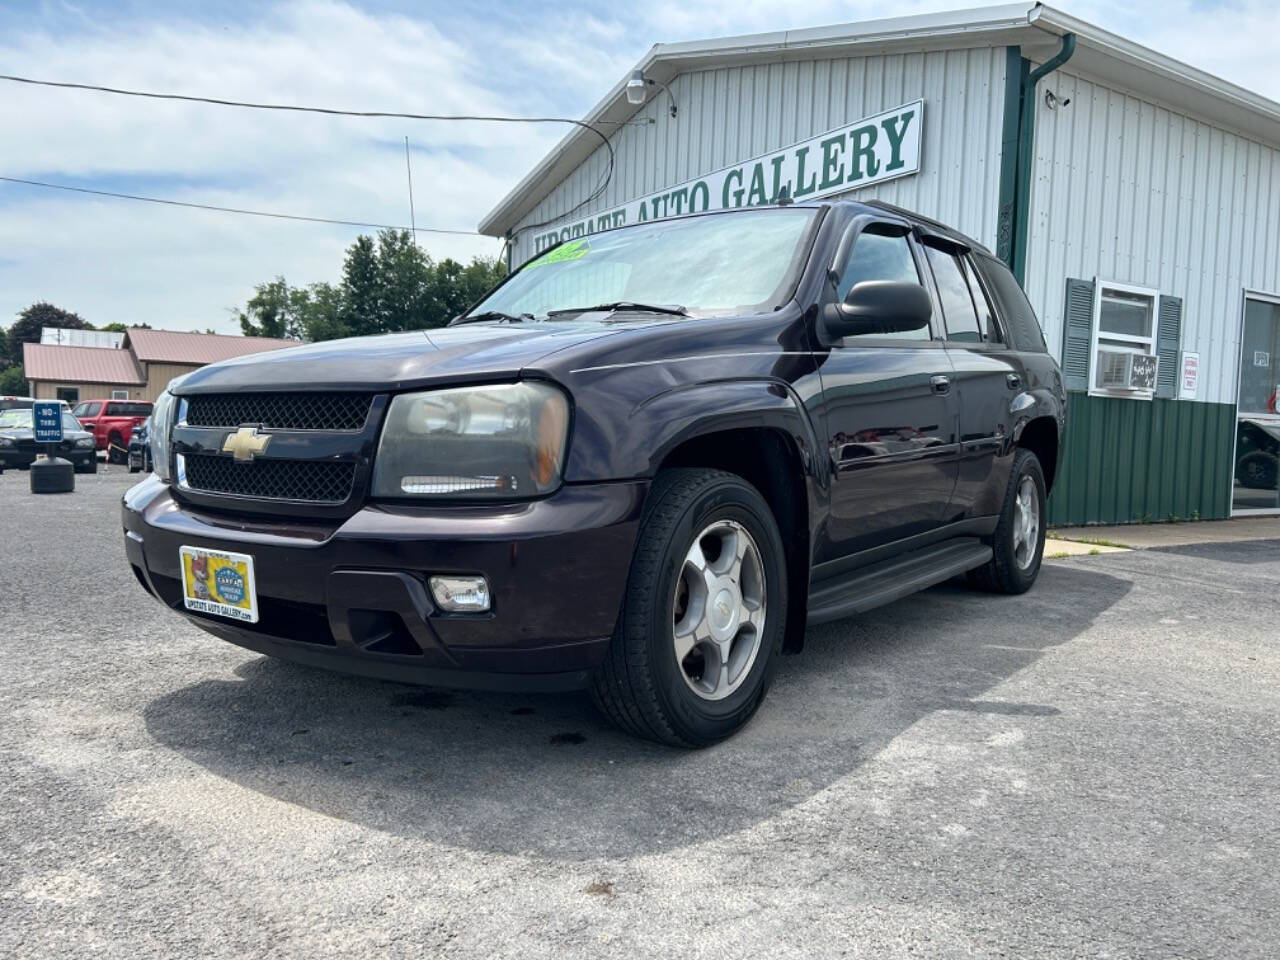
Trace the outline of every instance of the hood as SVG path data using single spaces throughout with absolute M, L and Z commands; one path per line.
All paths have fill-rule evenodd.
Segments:
M 309 389 L 400 390 L 421 385 L 515 376 L 524 368 L 557 351 L 650 322 L 618 323 L 607 320 L 607 314 L 592 314 L 590 319 L 519 324 L 481 323 L 396 334 L 330 341 L 240 357 L 203 367 L 185 376 L 174 391 L 182 395 L 248 389 Z

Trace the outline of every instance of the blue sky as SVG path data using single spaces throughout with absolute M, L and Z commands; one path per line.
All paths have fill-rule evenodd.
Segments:
M 973 5 L 921 0 L 885 6 L 863 0 L 782 5 L 764 0 L 676 0 L 486 4 L 293 0 L 277 3 L 118 0 L 112 3 L 0 2 L 0 73 L 212 96 L 402 111 L 581 116 L 653 43 L 810 26 Z M 0 84 L 0 175 L 234 206 L 385 223 L 408 223 L 402 137 L 412 140 L 417 224 L 470 230 L 564 132 L 563 128 L 320 118 L 155 102 Z M 62 194 L 0 183 L 0 325 L 34 300 L 47 299 L 96 322 L 146 322 L 157 327 L 235 330 L 230 310 L 252 295 L 253 285 L 281 274 L 294 284 L 335 279 L 354 229 L 258 220 Z M 1060 5 L 1069 12 L 1279 100 L 1280 72 L 1274 69 L 1274 38 L 1280 35 L 1280 3 L 1251 0 L 1232 4 L 1085 1 Z M 496 254 L 498 242 L 487 238 L 422 238 L 433 256 Z

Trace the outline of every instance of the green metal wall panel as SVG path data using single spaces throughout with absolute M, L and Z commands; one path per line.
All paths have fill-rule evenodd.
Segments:
M 1066 441 L 1049 504 L 1049 521 L 1053 524 L 1118 523 L 1229 516 L 1236 411 L 1232 405 L 1161 399 L 1142 401 L 1070 393 Z

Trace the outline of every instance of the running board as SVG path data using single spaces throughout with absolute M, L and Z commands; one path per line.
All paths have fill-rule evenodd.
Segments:
M 824 581 L 812 586 L 808 599 L 808 624 L 813 625 L 864 612 L 914 593 L 984 564 L 993 558 L 992 548 L 975 537 L 953 539 L 856 570 L 844 576 Z

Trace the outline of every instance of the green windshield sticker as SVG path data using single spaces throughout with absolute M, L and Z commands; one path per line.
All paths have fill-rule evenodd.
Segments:
M 578 240 L 569 242 L 557 247 L 548 253 L 527 265 L 525 269 L 529 269 L 546 265 L 580 259 L 588 253 L 589 249 L 587 240 Z

